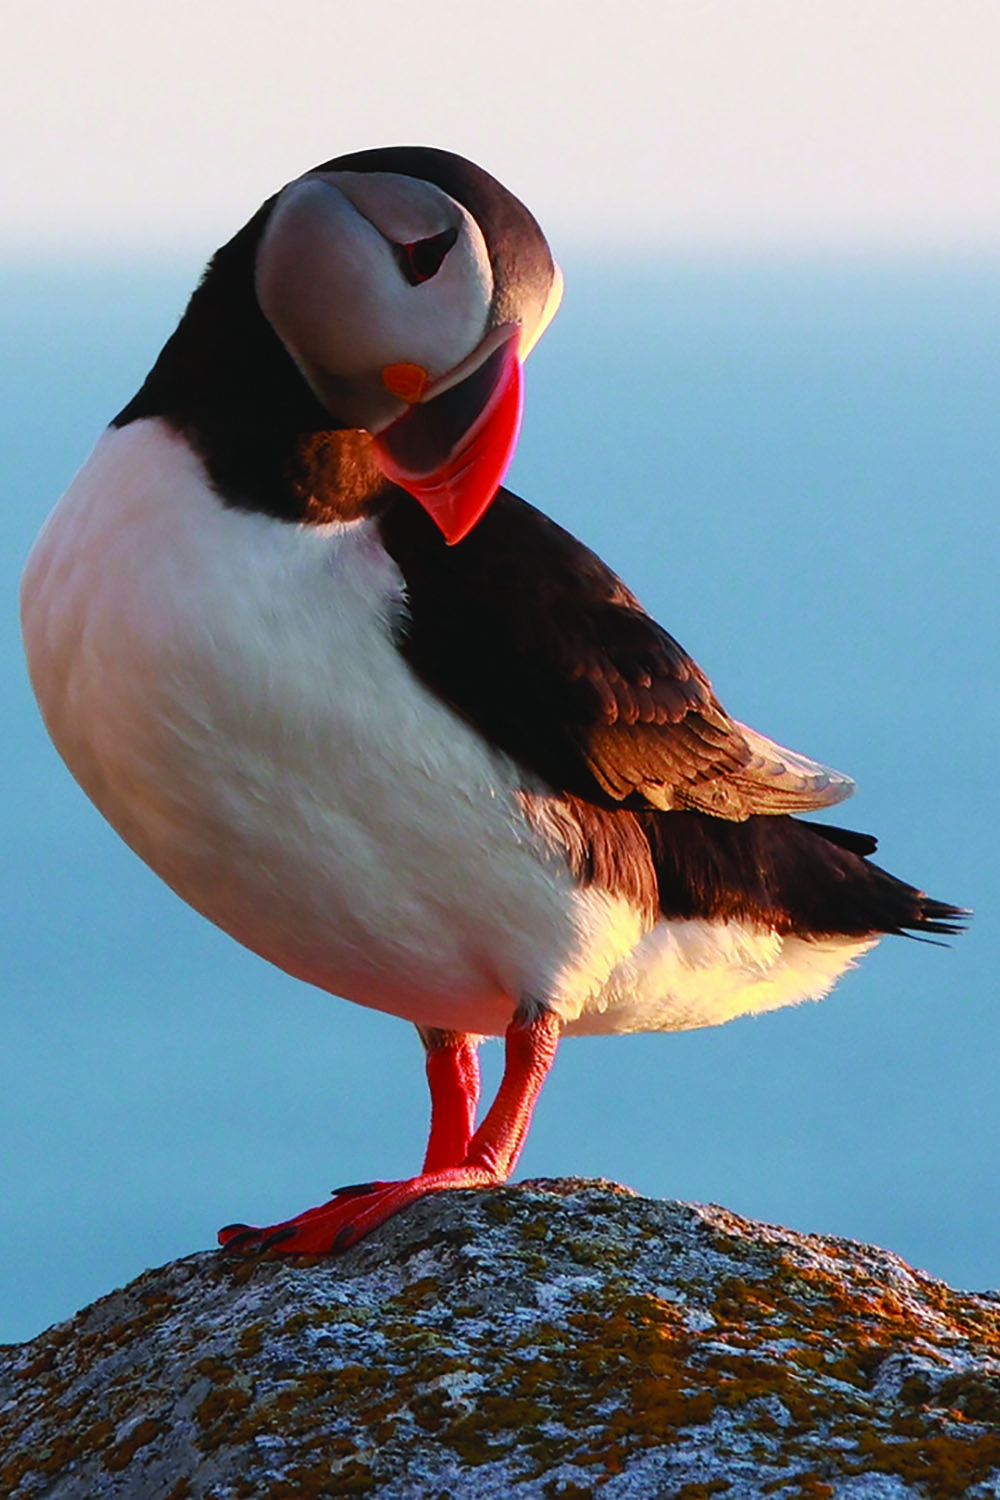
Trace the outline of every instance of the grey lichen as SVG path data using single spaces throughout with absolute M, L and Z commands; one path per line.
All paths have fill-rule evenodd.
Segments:
M 0 1352 L 0 1494 L 13 1500 L 295 1500 L 369 1494 L 392 1500 L 486 1500 L 511 1494 L 543 1500 L 677 1500 L 833 1497 L 837 1500 L 985 1500 L 1000 1493 L 1000 1299 L 958 1293 L 875 1248 L 757 1225 L 720 1209 L 641 1199 L 607 1183 L 529 1183 L 488 1193 L 451 1193 L 420 1203 L 341 1259 L 302 1261 L 200 1254 L 148 1274 L 26 1345 Z

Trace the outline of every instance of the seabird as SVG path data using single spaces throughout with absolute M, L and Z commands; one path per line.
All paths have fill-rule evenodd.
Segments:
M 74 776 L 121 836 L 184 900 L 253 951 L 308 983 L 415 1023 L 425 1047 L 433 1116 L 423 1170 L 412 1179 L 343 1189 L 324 1205 L 265 1229 L 231 1224 L 218 1237 L 232 1249 L 322 1253 L 344 1249 L 425 1192 L 500 1183 L 512 1172 L 561 1035 L 698 1028 L 824 994 L 884 933 L 951 934 L 965 915 L 872 865 L 873 838 L 798 817 L 849 796 L 850 779 L 773 743 L 726 713 L 699 667 L 593 551 L 500 485 L 518 435 L 522 362 L 557 308 L 562 279 L 533 215 L 485 170 L 440 149 L 385 148 L 337 157 L 285 186 L 217 253 L 141 389 L 105 431 L 36 542 L 23 577 L 23 630 L 32 682 L 51 737 Z M 496 1099 L 477 1127 L 479 1040 L 505 1035 L 506 1067 Z

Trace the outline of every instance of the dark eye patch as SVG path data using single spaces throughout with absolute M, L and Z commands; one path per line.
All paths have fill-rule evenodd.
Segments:
M 434 278 L 447 255 L 458 240 L 458 230 L 453 227 L 438 234 L 419 241 L 394 246 L 399 264 L 405 278 L 412 287 Z

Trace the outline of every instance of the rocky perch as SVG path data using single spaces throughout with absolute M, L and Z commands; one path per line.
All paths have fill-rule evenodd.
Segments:
M 426 1199 L 341 1259 L 284 1261 L 202 1253 L 149 1273 L 24 1346 L 0 1348 L 0 1493 L 8 1500 L 202 1500 L 312 1500 L 316 1497 L 378 1495 L 390 1500 L 488 1500 L 492 1497 L 625 1500 L 783 1500 L 993 1497 L 1000 1494 L 1000 1294 L 960 1294 L 877 1248 L 755 1224 L 719 1208 L 645 1200 L 604 1182 L 556 1181 Z

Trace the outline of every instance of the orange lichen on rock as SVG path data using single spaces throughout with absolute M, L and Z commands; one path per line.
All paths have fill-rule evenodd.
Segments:
M 608 1490 L 619 1500 L 702 1500 L 731 1493 L 743 1500 L 828 1500 L 890 1481 L 894 1500 L 987 1500 L 1000 1480 L 1000 1303 L 955 1292 L 879 1250 L 749 1223 L 721 1210 L 646 1201 L 605 1184 L 555 1183 L 428 1198 L 339 1260 L 234 1260 L 211 1252 L 150 1273 L 23 1348 L 0 1351 L 0 1493 L 12 1500 L 42 1500 L 49 1492 L 98 1500 L 202 1500 L 225 1492 L 240 1500 L 316 1500 L 326 1496 L 426 1494 L 460 1500 L 510 1493 L 528 1500 L 582 1500 Z

